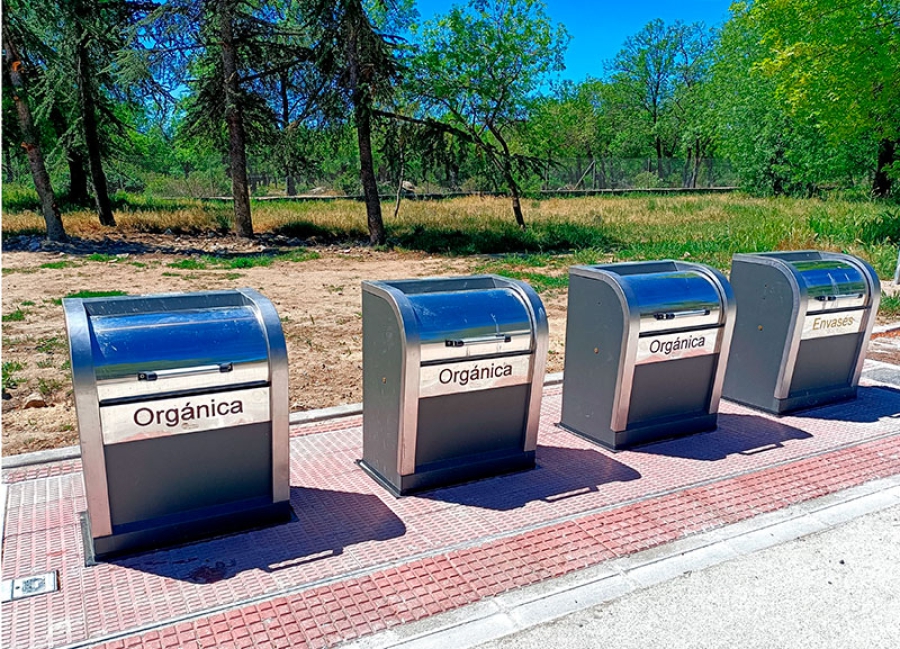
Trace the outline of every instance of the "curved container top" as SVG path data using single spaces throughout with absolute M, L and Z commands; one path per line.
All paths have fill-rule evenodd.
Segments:
M 502 350 L 511 351 L 512 338 L 521 339 L 524 335 L 530 348 L 532 325 L 528 308 L 516 292 L 508 288 L 498 288 L 489 290 L 426 293 L 408 296 L 416 319 L 420 342 L 423 348 L 447 349 L 443 356 L 459 355 L 453 352 L 467 346 L 499 344 L 505 345 Z
M 783 273 L 794 278 L 798 289 L 807 297 L 806 312 L 811 313 L 819 311 L 860 308 L 877 304 L 880 296 L 880 286 L 878 278 L 873 269 L 862 260 L 847 254 L 808 250 L 741 254 L 735 255 L 735 260 L 772 265 Z
M 866 305 L 868 290 L 865 277 L 859 268 L 843 261 L 834 259 L 827 260 L 790 262 L 806 289 L 808 297 L 817 303 L 809 303 L 809 309 L 819 308 L 824 309 L 846 308 Z
M 650 331 L 707 325 L 712 326 L 719 323 L 721 304 L 721 298 L 717 289 L 707 276 L 695 271 L 675 271 L 626 276 L 621 279 L 627 284 L 635 296 L 641 321 L 641 331 Z
M 397 306 L 397 316 L 403 321 L 406 334 L 418 350 L 418 363 L 425 364 L 477 358 L 540 352 L 546 348 L 547 329 L 546 314 L 542 304 L 532 289 L 522 282 L 491 275 L 363 282 L 363 291 L 379 293 Z
M 102 405 L 127 400 L 269 384 L 275 374 L 286 376 L 286 350 L 278 316 L 268 299 L 250 289 L 64 300 L 76 390 L 99 400 Z
M 591 278 L 600 279 L 620 287 L 624 308 L 642 335 L 655 332 L 719 326 L 725 322 L 726 314 L 730 307 L 730 290 L 724 277 L 716 271 L 700 264 L 668 260 L 631 262 L 588 266 L 573 266 L 569 273 Z
M 267 361 L 268 352 L 265 334 L 255 311 L 249 306 L 186 310 L 177 312 L 100 316 L 89 319 L 94 370 L 98 380 L 134 377 L 137 381 L 138 375 L 164 372 L 170 370 L 216 365 L 222 366 L 224 374 L 230 365 Z

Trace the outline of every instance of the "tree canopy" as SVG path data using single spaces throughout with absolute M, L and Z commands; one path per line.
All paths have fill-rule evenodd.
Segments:
M 170 196 L 232 196 L 236 233 L 253 236 L 251 194 L 265 192 L 364 195 L 371 244 L 386 242 L 381 196 L 402 194 L 436 191 L 493 191 L 508 194 L 516 223 L 525 227 L 520 198 L 531 192 L 642 186 L 700 187 L 723 175 L 715 169 L 733 169 L 740 185 L 754 192 L 811 194 L 832 187 L 857 188 L 879 198 L 895 194 L 900 171 L 900 2 L 896 0 L 756 0 L 732 5 L 730 18 L 720 27 L 654 20 L 626 39 L 612 60 L 596 62 L 596 73 L 580 81 L 561 80 L 569 37 L 564 25 L 552 22 L 541 0 L 471 0 L 423 22 L 412 0 L 33 0 L 4 0 L 5 85 L 28 105 L 3 92 L 4 181 L 26 180 L 40 189 L 49 228 L 60 194 L 68 204 L 83 204 L 91 196 L 102 224 L 115 225 L 110 193 L 121 189 Z

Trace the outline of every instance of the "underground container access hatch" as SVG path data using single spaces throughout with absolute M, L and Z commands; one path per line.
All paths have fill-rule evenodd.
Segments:
M 286 520 L 290 516 L 289 494 L 287 355 L 280 321 L 271 302 L 252 289 L 226 291 L 64 300 L 87 500 L 85 534 L 90 553 L 99 558 Z
M 548 324 L 543 304 L 532 288 L 523 282 L 490 275 L 465 277 L 363 282 L 363 456 L 360 466 L 396 495 L 533 467 L 548 340 Z
M 728 282 L 720 272 L 700 264 L 668 260 L 571 267 L 570 272 L 561 426 L 603 446 L 616 449 L 715 428 L 733 320 L 734 303 Z
M 731 281 L 738 307 L 737 316 L 724 390 L 726 398 L 776 414 L 780 414 L 855 397 L 865 357 L 866 347 L 874 325 L 880 299 L 880 283 L 876 273 L 866 262 L 847 254 L 813 251 L 795 251 L 735 255 L 732 262 Z

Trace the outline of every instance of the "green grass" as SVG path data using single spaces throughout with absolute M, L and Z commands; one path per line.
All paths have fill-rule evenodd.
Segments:
M 276 256 L 276 260 L 279 261 L 298 263 L 319 259 L 320 255 L 317 251 L 302 249 L 300 250 L 295 250 L 287 253 L 283 253 Z
M 103 253 L 92 253 L 86 256 L 87 261 L 100 262 L 114 262 L 118 261 L 118 257 L 111 255 Z
M 750 197 L 742 194 L 674 196 L 614 196 L 529 200 L 522 203 L 527 230 L 520 230 L 513 221 L 508 198 L 469 197 L 439 201 L 405 201 L 396 219 L 390 204 L 383 206 L 389 247 L 452 256 L 479 255 L 514 255 L 488 272 L 534 273 L 534 282 L 549 290 L 561 286 L 567 265 L 667 258 L 707 263 L 727 272 L 734 253 L 762 251 L 813 249 L 845 252 L 867 259 L 882 277 L 893 276 L 900 239 L 900 207 L 896 202 L 868 200 L 836 193 L 813 199 Z M 254 202 L 254 230 L 323 243 L 358 244 L 368 239 L 364 204 L 346 199 L 326 202 Z M 173 201 L 126 195 L 116 196 L 118 230 L 126 236 L 130 232 L 203 233 L 230 227 L 231 218 L 228 205 L 184 199 Z M 298 249 L 290 253 L 192 257 L 171 263 L 172 270 L 240 270 L 270 266 L 277 262 L 304 262 L 318 257 L 315 251 Z M 36 197 L 30 190 L 4 186 L 3 237 L 31 230 L 42 232 L 41 217 L 32 211 Z M 99 236 L 103 231 L 90 209 L 66 209 L 67 231 L 76 236 Z M 90 261 L 113 261 L 115 256 L 97 254 L 86 257 Z M 3 268 L 4 273 L 35 271 Z
M 275 261 L 292 262 L 302 262 L 319 259 L 320 255 L 315 251 L 301 249 L 275 255 L 260 253 L 260 254 L 229 257 L 218 257 L 207 255 L 197 258 L 186 258 L 167 264 L 168 267 L 182 270 L 243 269 L 258 267 L 270 267 Z
M 65 340 L 56 336 L 45 338 L 38 341 L 35 347 L 37 352 L 50 354 L 67 350 L 67 344 Z
M 535 222 L 526 230 L 522 230 L 513 223 L 492 223 L 483 229 L 440 226 L 425 227 L 421 225 L 395 230 L 390 239 L 393 244 L 404 249 L 453 255 L 566 252 L 582 248 L 593 248 L 612 249 L 618 245 L 617 241 L 601 226 L 568 222 L 551 222 Z
M 86 290 L 79 291 L 67 294 L 64 298 L 89 298 L 126 296 L 129 293 L 119 290 L 100 291 Z M 51 300 L 54 305 L 59 306 L 62 304 L 62 298 L 54 298 Z
M 192 258 L 188 258 L 167 264 L 168 267 L 186 270 L 198 270 L 207 269 L 208 265 L 205 261 Z
M 2 364 L 2 386 L 3 392 L 17 388 L 19 379 L 14 374 L 21 371 L 25 368 L 22 363 L 15 361 L 4 361 Z
M 60 379 L 50 379 L 38 378 L 38 390 L 42 396 L 46 398 L 62 388 L 64 384 Z
M 900 317 L 900 295 L 892 295 L 894 296 L 883 295 L 879 307 L 879 314 L 889 318 L 896 318 Z
M 2 315 L 2 322 L 20 322 L 25 320 L 26 312 L 20 309 L 15 310 L 7 314 Z
M 73 267 L 79 265 L 71 261 L 65 260 L 60 261 L 43 263 L 39 267 L 42 269 L 55 269 L 55 270 L 68 268 Z
M 29 274 L 36 273 L 38 269 L 32 268 L 16 268 L 2 267 L 2 274 L 5 275 L 18 273 L 25 274 Z

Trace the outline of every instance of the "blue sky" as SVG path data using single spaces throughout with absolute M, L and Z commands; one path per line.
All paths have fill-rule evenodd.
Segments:
M 548 14 L 553 21 L 565 25 L 571 37 L 566 56 L 566 69 L 561 77 L 581 82 L 588 75 L 597 77 L 602 74 L 602 63 L 616 54 L 627 37 L 637 32 L 647 23 L 656 18 L 662 18 L 667 24 L 679 20 L 689 23 L 701 21 L 710 26 L 720 25 L 727 19 L 730 0 L 544 0 Z M 417 7 L 422 19 L 426 20 L 445 12 L 454 4 L 459 4 L 458 0 L 417 0 Z

